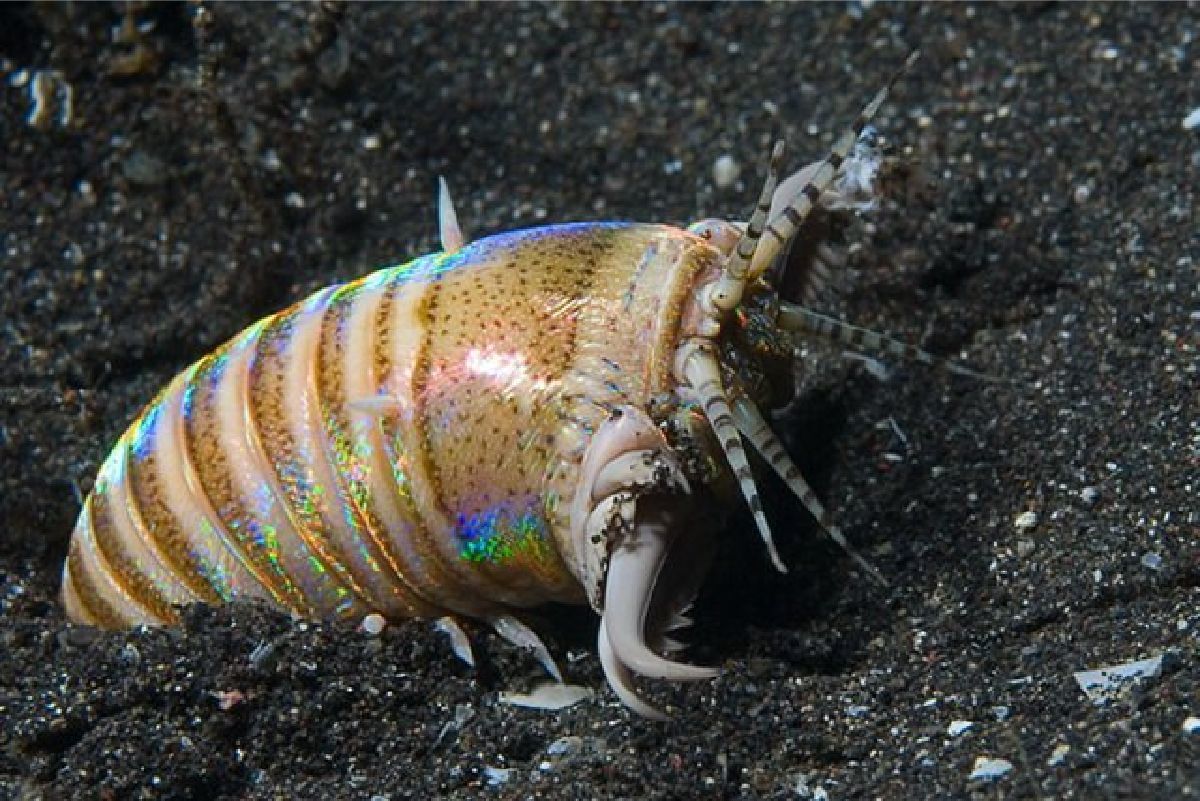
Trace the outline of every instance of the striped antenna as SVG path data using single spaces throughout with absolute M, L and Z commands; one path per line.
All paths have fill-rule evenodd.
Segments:
M 826 534 L 840 547 L 873 579 L 885 587 L 888 583 L 881 573 L 852 547 L 803 476 L 755 405 L 740 393 L 734 399 L 733 418 L 739 430 L 785 483 Z
M 751 264 L 768 218 L 774 192 L 778 182 L 779 171 L 785 148 L 784 142 L 780 140 L 774 144 L 768 167 L 768 174 L 755 209 L 743 233 L 723 268 L 721 277 L 710 292 L 709 299 L 713 307 L 721 312 L 730 313 L 740 303 Z
M 1009 379 L 976 371 L 953 360 L 937 356 L 911 344 L 879 332 L 863 328 L 795 304 L 781 302 L 777 322 L 781 330 L 806 333 L 841 345 L 852 350 L 897 357 L 942 369 L 948 372 L 994 383 L 1015 383 Z
M 766 237 L 758 249 L 754 259 L 758 265 L 769 265 L 779 254 L 802 225 L 820 199 L 822 194 L 832 183 L 836 175 L 861 133 L 886 99 L 892 87 L 900 77 L 906 74 L 920 55 L 920 51 L 913 51 L 906 60 L 904 64 L 866 106 L 851 125 L 836 142 L 828 155 L 806 185 L 801 188 L 792 202 L 770 221 L 765 230 Z

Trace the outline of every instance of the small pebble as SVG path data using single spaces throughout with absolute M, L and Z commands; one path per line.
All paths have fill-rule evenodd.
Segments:
M 246 697 L 244 693 L 237 689 L 231 690 L 219 690 L 212 693 L 217 702 L 218 708 L 222 711 L 229 711 L 246 701 Z
M 128 155 L 121 165 L 122 174 L 130 183 L 144 187 L 160 185 L 169 179 L 166 163 L 162 160 L 142 150 L 137 150 Z
M 372 637 L 377 636 L 383 631 L 386 625 L 386 620 L 380 613 L 372 613 L 365 616 L 361 621 L 360 628 L 362 632 Z
M 121 647 L 120 658 L 123 663 L 130 665 L 136 665 L 141 663 L 141 655 L 139 649 L 132 643 L 127 643 Z
M 82 267 L 86 261 L 86 256 L 81 246 L 77 243 L 70 243 L 63 249 L 63 257 L 66 262 L 75 267 Z
M 1160 554 L 1153 552 L 1146 552 L 1141 558 L 1141 564 L 1145 567 L 1152 570 L 1157 570 L 1161 569 L 1163 560 Z
M 1191 131 L 1200 128 L 1200 106 L 1194 109 L 1183 119 L 1182 123 L 1183 129 Z
M 325 48 L 317 58 L 317 70 L 319 79 L 322 85 L 331 90 L 339 88 L 350 67 L 351 59 L 351 52 L 345 37 L 337 37 L 331 45 Z
M 94 205 L 96 201 L 96 196 L 94 187 L 92 183 L 86 180 L 80 180 L 76 188 L 82 202 L 87 205 Z
M 1088 507 L 1094 506 L 1099 497 L 1099 490 L 1093 486 L 1086 486 L 1080 492 L 1080 498 L 1083 504 Z
M 1189 716 L 1183 721 L 1182 730 L 1186 733 L 1191 735 L 1200 734 L 1200 717 L 1194 716 Z
M 1037 525 L 1038 519 L 1036 512 L 1030 511 L 1026 511 L 1017 516 L 1014 521 L 1014 527 L 1021 532 L 1032 528 Z
M 1090 188 L 1086 185 L 1081 185 L 1075 188 L 1073 195 L 1074 203 L 1081 204 L 1086 203 L 1090 197 Z
M 712 172 L 714 182 L 718 188 L 723 189 L 731 187 L 737 180 L 740 174 L 740 167 L 735 159 L 727 153 L 718 157 L 713 165 Z
M 1070 750 L 1068 745 L 1059 743 L 1055 746 L 1050 756 L 1047 760 L 1047 765 L 1053 767 L 1062 764 Z
M 57 637 L 60 646 L 67 648 L 85 648 L 89 646 L 98 638 L 100 631 L 93 626 L 70 626 L 60 631 Z

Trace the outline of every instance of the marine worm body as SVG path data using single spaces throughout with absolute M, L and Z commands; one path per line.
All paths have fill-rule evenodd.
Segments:
M 704 221 L 683 229 L 653 224 L 579 223 L 504 233 L 464 245 L 447 195 L 441 206 L 443 251 L 327 289 L 254 325 L 180 374 L 144 409 L 110 453 L 80 514 L 64 569 L 63 600 L 73 620 L 109 627 L 175 622 L 182 604 L 259 597 L 303 616 L 470 617 L 490 621 L 511 639 L 542 647 L 513 614 L 546 601 L 589 603 L 601 616 L 598 649 L 609 683 L 626 704 L 645 715 L 660 715 L 635 690 L 633 674 L 676 681 L 709 678 L 717 671 L 673 661 L 675 630 L 706 571 L 714 509 L 742 494 L 775 563 L 781 569 L 744 449 L 747 444 L 760 452 L 835 540 L 844 541 L 758 411 L 768 394 L 789 396 L 795 336 L 818 336 L 898 353 L 895 343 L 780 300 L 768 269 L 817 206 L 841 210 L 871 203 L 877 156 L 862 129 L 886 95 L 882 90 L 825 158 L 777 185 L 780 146 L 749 222 Z
M 583 602 L 582 586 L 571 574 L 570 512 L 580 467 L 591 435 L 621 406 L 642 409 L 672 390 L 673 346 L 695 274 L 716 264 L 712 247 L 682 230 L 653 225 L 579 224 L 520 231 L 482 239 L 452 254 L 430 255 L 318 293 L 289 309 L 261 321 L 178 376 L 132 425 L 106 460 L 77 527 L 63 589 L 72 616 L 110 626 L 175 621 L 179 604 L 259 595 L 306 616 L 435 616 L 452 613 L 479 617 L 503 607 L 526 607 L 549 601 Z

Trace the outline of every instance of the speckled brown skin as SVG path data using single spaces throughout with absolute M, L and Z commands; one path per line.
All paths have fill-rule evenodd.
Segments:
M 676 389 L 672 369 L 681 318 L 699 277 L 714 275 L 720 254 L 699 236 L 659 225 L 581 224 L 520 231 L 476 241 L 452 256 L 432 256 L 324 291 L 255 325 L 181 374 L 137 419 L 112 451 L 80 516 L 64 572 L 63 597 L 72 619 L 107 626 L 176 621 L 179 603 L 263 597 L 299 614 L 359 616 L 375 610 L 393 618 L 458 613 L 479 616 L 550 601 L 583 602 L 568 514 L 590 437 L 618 405 L 646 409 Z

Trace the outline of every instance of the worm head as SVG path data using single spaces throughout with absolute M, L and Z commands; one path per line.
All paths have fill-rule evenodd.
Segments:
M 673 379 L 680 406 L 700 411 L 710 428 L 707 447 L 724 478 L 735 481 L 750 509 L 766 549 L 777 570 L 787 572 L 774 544 L 745 448 L 748 441 L 766 460 L 838 543 L 846 545 L 766 422 L 744 377 L 756 373 L 737 364 L 741 353 L 750 367 L 772 354 L 756 353 L 757 343 L 766 343 L 768 352 L 787 339 L 770 334 L 780 321 L 777 292 L 768 279 L 768 268 L 782 255 L 815 209 L 836 211 L 868 205 L 874 196 L 878 163 L 868 122 L 886 96 L 886 88 L 873 99 L 825 158 L 779 183 L 782 141 L 773 148 L 768 175 L 751 217 L 745 224 L 710 219 L 692 225 L 688 231 L 708 247 L 683 309 L 673 353 Z M 662 717 L 633 688 L 632 674 L 683 682 L 713 677 L 716 670 L 674 662 L 669 656 L 678 646 L 666 635 L 688 622 L 684 614 L 707 565 L 705 540 L 682 534 L 695 532 L 688 475 L 680 458 L 687 450 L 672 445 L 645 411 L 626 406 L 595 432 L 585 457 L 571 516 L 575 569 L 594 608 L 602 614 L 598 647 L 608 681 L 627 706 L 647 716 Z M 752 331 L 765 325 L 768 334 L 756 337 Z
M 725 466 L 740 487 L 774 566 L 783 573 L 787 571 L 777 552 L 745 451 L 746 442 L 759 452 L 836 542 L 845 547 L 870 574 L 879 575 L 849 548 L 758 409 L 755 388 L 745 377 L 763 374 L 755 366 L 771 361 L 788 341 L 785 331 L 774 337 L 775 329 L 784 329 L 778 298 L 769 270 L 801 232 L 814 211 L 840 212 L 872 208 L 877 196 L 880 159 L 875 133 L 868 123 L 886 97 L 890 83 L 873 98 L 824 159 L 807 166 L 780 182 L 779 175 L 784 149 L 781 141 L 772 150 L 767 177 L 749 220 L 745 223 L 709 219 L 690 226 L 689 231 L 707 242 L 719 255 L 717 269 L 699 276 L 690 309 L 684 315 L 674 371 L 681 399 L 699 409 L 708 420 Z M 766 335 L 753 333 L 765 321 Z M 914 62 L 914 53 L 898 76 Z

